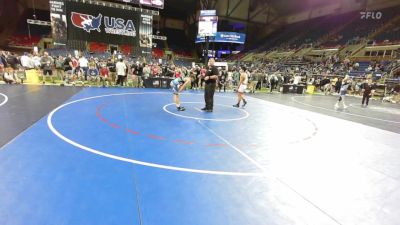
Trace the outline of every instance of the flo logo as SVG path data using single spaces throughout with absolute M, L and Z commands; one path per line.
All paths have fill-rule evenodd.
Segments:
M 360 12 L 361 16 L 361 19 L 376 19 L 378 20 L 382 18 L 382 12 Z
M 72 23 L 74 26 L 82 29 L 89 33 L 93 30 L 98 30 L 96 31 L 101 32 L 100 28 L 101 24 L 102 14 L 100 14 L 96 17 L 95 17 L 91 15 L 74 12 L 71 12 L 71 19 Z

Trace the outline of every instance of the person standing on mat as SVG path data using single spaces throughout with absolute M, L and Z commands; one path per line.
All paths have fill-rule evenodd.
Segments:
M 214 66 L 215 61 L 214 58 L 210 58 L 208 62 L 208 69 L 206 73 L 204 78 L 205 84 L 205 91 L 204 95 L 205 101 L 205 106 L 202 110 L 207 112 L 211 112 L 213 111 L 213 107 L 214 95 L 219 72 L 216 66 Z
M 233 107 L 237 107 L 237 109 L 240 105 L 240 103 L 243 99 L 243 103 L 242 107 L 244 107 L 247 103 L 247 102 L 244 97 L 245 90 L 247 89 L 248 79 L 248 75 L 246 69 L 246 67 L 242 66 L 240 70 L 240 77 L 238 89 L 238 100 L 237 104 L 233 105 Z
M 343 109 L 349 108 L 348 107 L 345 103 L 345 99 L 344 99 L 351 82 L 351 78 L 350 80 L 349 75 L 346 75 L 344 79 L 341 81 L 341 85 L 339 94 L 339 98 L 336 104 L 335 105 L 335 109 L 338 109 L 339 107 L 339 103 L 342 102 L 343 104 Z
M 367 107 L 368 106 L 370 97 L 372 97 L 372 96 L 375 91 L 375 86 L 372 81 L 372 78 L 370 77 L 368 77 L 365 83 L 362 84 L 363 95 L 362 102 L 362 107 Z M 365 106 L 364 105 L 365 102 Z
M 173 93 L 173 99 L 178 111 L 185 111 L 185 108 L 180 105 L 180 92 L 182 92 L 191 82 L 191 81 L 190 77 L 183 78 L 185 77 L 181 76 L 171 81 L 170 85 L 172 89 Z

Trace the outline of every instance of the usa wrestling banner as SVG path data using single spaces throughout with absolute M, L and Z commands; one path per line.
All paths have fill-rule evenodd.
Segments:
M 127 44 L 133 46 L 139 46 L 139 29 L 141 18 L 141 13 L 134 11 L 100 5 L 95 5 L 87 3 L 67 1 L 68 40 L 75 40 L 95 42 L 101 42 L 111 44 Z

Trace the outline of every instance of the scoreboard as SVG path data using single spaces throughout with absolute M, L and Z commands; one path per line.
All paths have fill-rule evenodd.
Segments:
M 216 11 L 214 10 L 201 10 L 200 13 L 198 28 L 198 35 L 202 37 L 209 36 L 215 36 L 217 32 L 218 18 L 216 15 Z

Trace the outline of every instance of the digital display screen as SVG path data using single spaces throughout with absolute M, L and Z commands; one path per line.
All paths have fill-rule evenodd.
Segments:
M 203 16 L 199 17 L 199 25 L 198 34 L 201 36 L 215 36 L 216 32 L 217 34 L 218 17 L 216 16 Z
M 232 32 L 216 32 L 214 38 L 210 38 L 209 41 L 210 42 L 228 43 L 245 44 L 246 34 L 242 33 Z M 205 40 L 204 36 L 199 35 L 196 39 L 195 43 L 198 43 L 205 42 Z
M 201 10 L 200 13 L 201 18 L 203 16 L 216 16 L 216 10 Z

